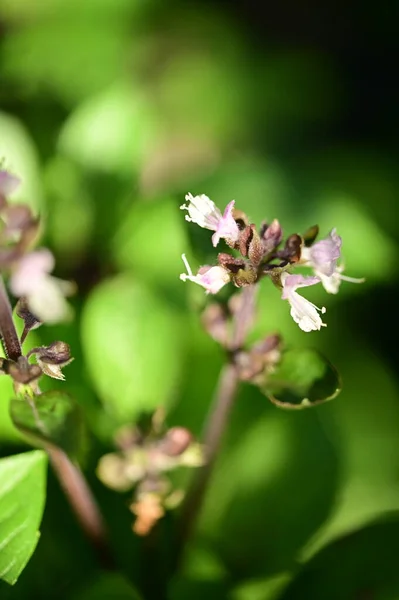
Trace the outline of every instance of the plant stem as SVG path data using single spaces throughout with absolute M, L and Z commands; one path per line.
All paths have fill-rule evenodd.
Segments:
M 96 552 L 99 562 L 103 568 L 111 570 L 115 567 L 114 560 L 107 542 L 107 535 L 104 522 L 98 506 L 94 498 L 87 482 L 79 467 L 73 463 L 64 451 L 52 445 L 47 445 L 46 449 L 55 472 L 62 488 L 85 535 Z
M 182 558 L 185 547 L 193 532 L 206 492 L 213 470 L 224 432 L 226 428 L 231 410 L 239 388 L 239 377 L 234 361 L 234 352 L 240 349 L 243 345 L 254 315 L 256 285 L 252 285 L 243 289 L 239 301 L 239 306 L 233 317 L 233 330 L 229 348 L 230 353 L 229 360 L 223 367 L 221 371 L 215 395 L 204 427 L 203 442 L 205 449 L 205 465 L 197 470 L 182 507 L 179 523 L 175 561 L 171 568 L 177 569 Z
M 17 361 L 22 354 L 21 346 L 12 316 L 12 310 L 2 276 L 0 274 L 0 330 L 1 340 L 6 357 L 12 360 Z

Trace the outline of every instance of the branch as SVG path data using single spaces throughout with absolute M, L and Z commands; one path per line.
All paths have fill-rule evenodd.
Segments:
M 3 277 L 0 274 L 0 328 L 1 340 L 6 357 L 16 362 L 22 354 L 21 346 L 12 316 L 12 309 L 10 304 L 8 295 L 5 288 Z
M 98 506 L 94 498 L 87 482 L 79 467 L 73 463 L 64 451 L 54 446 L 47 445 L 46 449 L 55 472 L 62 488 L 85 535 L 94 549 L 103 568 L 110 570 L 115 569 L 115 563 L 108 544 L 106 528 Z

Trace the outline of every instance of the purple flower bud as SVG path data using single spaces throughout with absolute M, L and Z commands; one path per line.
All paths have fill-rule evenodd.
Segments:
M 192 443 L 193 437 L 190 431 L 183 427 L 173 427 L 167 431 L 163 439 L 159 442 L 158 446 L 158 450 L 171 457 L 175 457 L 181 455 L 189 446 Z
M 271 224 L 264 229 L 261 234 L 262 239 L 265 253 L 268 253 L 272 251 L 279 245 L 281 241 L 283 236 L 283 232 L 280 224 L 278 220 L 274 219 Z

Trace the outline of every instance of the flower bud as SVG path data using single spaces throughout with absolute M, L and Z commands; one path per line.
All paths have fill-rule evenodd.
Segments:
M 202 315 L 202 322 L 206 331 L 207 331 L 212 338 L 223 346 L 226 346 L 228 342 L 228 313 L 224 306 L 218 303 L 212 303 L 206 307 Z
M 319 232 L 319 225 L 315 225 L 311 227 L 303 234 L 302 238 L 303 237 L 304 244 L 306 247 L 310 247 L 313 243 L 317 237 Z
M 190 445 L 193 438 L 191 432 L 187 429 L 183 427 L 173 427 L 167 431 L 163 439 L 159 441 L 158 450 L 164 452 L 162 453 L 166 455 L 172 457 L 180 456 Z
M 253 236 L 253 230 L 251 226 L 247 225 L 241 233 L 238 241 L 238 245 L 240 252 L 242 256 L 247 257 L 248 255 L 248 250 L 249 244 Z
M 234 284 L 238 287 L 244 287 L 252 284 L 256 282 L 257 278 L 257 270 L 250 266 L 248 266 L 244 269 L 241 269 L 235 274 L 232 277 Z
M 266 337 L 263 341 L 257 343 L 248 351 L 238 352 L 235 357 L 235 364 L 237 365 L 241 379 L 256 383 L 264 378 L 264 375 L 273 370 L 275 366 L 279 361 L 281 356 L 281 339 L 279 335 L 275 334 Z
M 65 378 L 61 370 L 64 367 L 71 363 L 73 359 L 70 352 L 70 348 L 67 343 L 60 341 L 56 341 L 48 346 L 44 346 L 32 349 L 27 356 L 34 354 L 39 365 L 44 373 L 49 376 L 56 379 L 64 380 Z
M 230 271 L 232 273 L 237 273 L 241 269 L 245 269 L 245 261 L 241 259 L 237 259 L 226 253 L 218 253 L 218 259 L 219 265 Z
M 21 336 L 21 344 L 24 342 L 27 336 L 30 331 L 37 328 L 42 324 L 40 320 L 29 310 L 28 305 L 26 299 L 23 297 L 18 300 L 16 307 L 16 313 L 24 322 L 24 328 L 23 332 Z
M 278 220 L 274 219 L 270 225 L 264 224 L 261 229 L 260 236 L 263 243 L 264 253 L 268 254 L 277 248 L 280 243 L 282 239 L 283 233 L 281 226 Z
M 138 500 L 130 505 L 130 509 L 137 517 L 133 526 L 133 532 L 142 537 L 148 535 L 158 520 L 164 516 L 165 511 L 162 505 L 162 500 L 157 494 L 149 493 L 144 493 L 139 496 Z
M 258 233 L 256 230 L 255 225 L 251 225 L 252 233 L 252 237 L 249 243 L 248 248 L 248 257 L 251 261 L 254 266 L 258 266 L 261 262 L 264 256 L 264 248 L 262 242 Z
M 293 234 L 287 238 L 284 249 L 278 252 L 278 256 L 286 260 L 290 263 L 296 263 L 300 260 L 301 256 L 301 249 L 303 241 L 300 235 L 296 234 Z

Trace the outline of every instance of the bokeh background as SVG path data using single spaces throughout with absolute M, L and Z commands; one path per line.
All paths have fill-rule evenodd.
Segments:
M 262 284 L 255 336 L 278 330 L 289 345 L 322 349 L 340 371 L 344 385 L 339 398 L 315 409 L 292 413 L 279 410 L 254 388 L 242 385 L 187 564 L 169 588 L 171 599 L 290 600 L 397 600 L 399 593 L 399 416 L 397 314 L 398 97 L 395 82 L 397 67 L 397 2 L 364 3 L 336 0 L 258 4 L 255 0 L 185 2 L 179 0 L 0 0 L 0 158 L 24 181 L 15 199 L 27 201 L 41 213 L 45 224 L 42 242 L 57 255 L 57 275 L 78 282 L 74 322 L 32 332 L 28 345 L 61 339 L 71 344 L 75 361 L 66 369 L 67 381 L 60 386 L 74 394 L 85 412 L 90 436 L 84 466 L 107 518 L 122 573 L 101 575 L 52 474 L 39 547 L 14 589 L 0 584 L 0 598 L 63 598 L 68 599 L 137 598 L 125 576 L 138 570 L 138 543 L 132 534 L 128 498 L 106 489 L 94 476 L 98 457 L 112 450 L 112 434 L 119 425 L 134 422 L 140 412 L 166 405 L 168 424 L 184 425 L 199 435 L 224 357 L 217 346 L 201 329 L 199 313 L 206 299 L 199 287 L 179 281 L 184 251 L 195 266 L 215 259 L 207 233 L 185 222 L 179 207 L 188 191 L 208 194 L 221 208 L 232 199 L 257 222 L 278 218 L 288 234 L 318 223 L 323 236 L 334 226 L 341 233 L 347 274 L 368 279 L 364 285 L 343 284 L 338 296 L 326 296 L 322 289 L 309 290 L 308 297 L 327 308 L 327 329 L 306 335 L 292 322 L 287 305 L 267 281 Z M 4 456 L 27 448 L 10 423 L 7 404 L 12 392 L 7 378 L 0 380 L 0 450 Z

